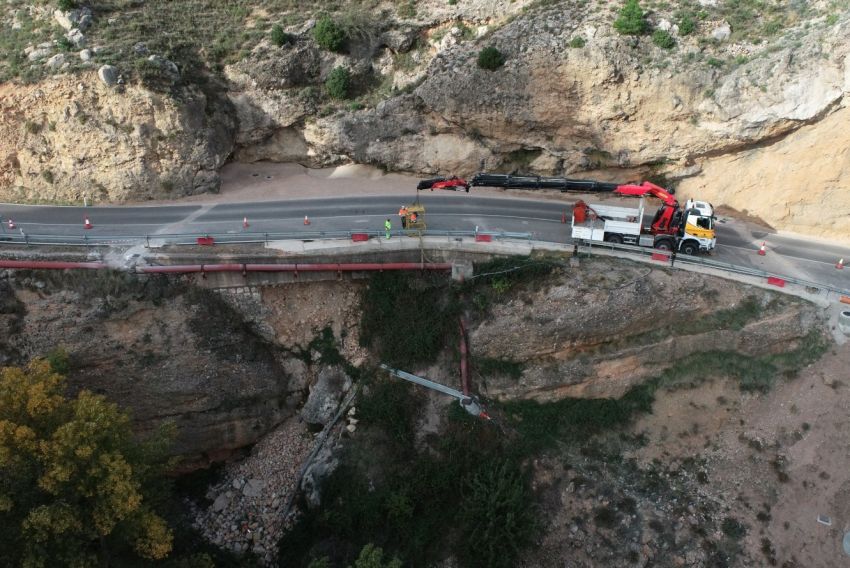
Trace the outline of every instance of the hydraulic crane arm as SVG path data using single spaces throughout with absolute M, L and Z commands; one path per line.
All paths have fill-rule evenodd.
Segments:
M 642 184 L 621 184 L 591 180 L 554 177 L 528 176 L 518 176 L 503 174 L 494 174 L 480 173 L 472 177 L 471 186 L 529 189 L 557 189 L 563 192 L 598 193 L 613 193 L 638 197 L 649 195 L 659 198 L 666 205 L 676 205 L 676 200 L 672 192 L 645 180 Z
M 646 181 L 639 185 L 629 184 L 617 186 L 613 193 L 641 197 L 647 195 L 651 195 L 661 200 L 665 205 L 672 206 L 677 206 L 678 202 L 670 191 L 665 190 L 665 189 L 650 182 Z
M 563 192 L 571 192 L 597 193 L 614 192 L 619 185 L 614 183 L 554 177 L 528 176 L 516 176 L 504 174 L 494 174 L 480 173 L 472 177 L 471 186 L 528 189 L 557 189 Z

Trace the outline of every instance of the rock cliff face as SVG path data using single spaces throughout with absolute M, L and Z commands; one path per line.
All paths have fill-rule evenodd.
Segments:
M 245 325 L 241 317 L 215 296 L 161 283 L 140 284 L 117 276 L 94 276 L 64 277 L 57 274 L 35 275 L 0 281 L 8 295 L 0 319 L 0 347 L 2 364 L 18 364 L 32 357 L 44 355 L 59 347 L 69 352 L 72 370 L 67 378 L 72 388 L 86 388 L 102 394 L 130 411 L 140 433 L 149 432 L 165 421 L 174 421 L 179 432 L 173 450 L 191 463 L 224 458 L 237 449 L 253 443 L 293 413 L 306 383 L 306 367 L 299 360 L 282 355 Z
M 6 84 L 0 87 L 0 188 L 0 201 L 49 202 L 82 201 L 83 197 L 98 202 L 108 202 L 175 197 L 218 190 L 220 183 L 218 171 L 231 153 L 236 122 L 225 99 L 210 98 L 197 88 L 187 88 L 177 98 L 152 92 L 138 85 L 106 86 L 93 71 L 82 75 L 51 78 L 35 85 Z
M 761 290 L 732 285 L 719 279 L 683 272 L 672 273 L 644 266 L 617 265 L 599 260 L 584 263 L 580 271 L 519 290 L 506 301 L 496 304 L 485 319 L 474 323 L 469 337 L 473 361 L 507 359 L 523 368 L 519 379 L 496 373 L 484 379 L 487 396 L 510 398 L 529 398 L 545 401 L 571 397 L 620 397 L 635 385 L 683 362 L 691 355 L 708 352 L 731 352 L 754 356 L 783 353 L 797 347 L 801 339 L 818 326 L 818 317 L 813 307 Z

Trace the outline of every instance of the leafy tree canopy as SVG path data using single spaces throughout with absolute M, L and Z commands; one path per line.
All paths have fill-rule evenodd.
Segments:
M 152 492 L 164 464 L 166 435 L 141 444 L 134 441 L 128 416 L 102 396 L 83 390 L 74 398 L 65 398 L 65 379 L 55 372 L 47 361 L 35 360 L 24 368 L 11 367 L 0 370 L 0 527 L 0 545 L 6 564 L 33 567 L 106 565 L 112 559 L 133 557 L 150 560 L 166 558 L 172 548 L 173 533 L 164 520 L 155 512 L 147 495 Z

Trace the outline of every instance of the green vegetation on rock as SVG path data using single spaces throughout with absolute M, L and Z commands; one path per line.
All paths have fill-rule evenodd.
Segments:
M 295 40 L 290 34 L 286 33 L 280 25 L 275 25 L 272 29 L 270 35 L 270 39 L 274 45 L 280 47 L 287 44 L 291 43 Z
M 351 77 L 348 69 L 341 67 L 335 67 L 329 74 L 325 82 L 325 89 L 328 95 L 332 98 L 340 100 L 349 98 L 351 86 Z
M 340 52 L 344 50 L 346 39 L 346 35 L 343 29 L 334 19 L 329 16 L 322 16 L 316 23 L 312 33 L 315 40 L 322 48 L 334 52 Z
M 360 341 L 363 346 L 372 347 L 384 363 L 394 366 L 408 366 L 433 362 L 446 344 L 449 337 L 457 337 L 459 307 L 454 294 L 448 293 L 449 286 L 444 275 L 423 276 L 418 278 L 397 272 L 381 272 L 372 276 L 363 296 Z
M 676 44 L 675 40 L 669 32 L 662 30 L 655 30 L 652 35 L 652 40 L 655 45 L 663 49 L 672 49 Z
M 484 48 L 480 51 L 477 59 L 477 63 L 480 68 L 488 70 L 496 70 L 505 64 L 505 57 L 500 50 L 492 46 L 489 46 Z

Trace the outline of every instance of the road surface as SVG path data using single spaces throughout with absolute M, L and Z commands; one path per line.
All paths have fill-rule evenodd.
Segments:
M 396 228 L 400 228 L 397 212 L 401 204 L 411 201 L 398 195 L 351 196 L 274 201 L 197 204 L 160 204 L 150 206 L 98 207 L 32 206 L 0 204 L 0 212 L 3 222 L 0 234 L 20 234 L 21 229 L 31 235 L 60 235 L 135 236 L 184 233 L 213 233 L 315 231 L 380 230 L 388 217 Z M 477 226 L 482 231 L 530 232 L 537 240 L 569 242 L 569 225 L 560 223 L 565 212 L 569 223 L 570 206 L 576 199 L 572 195 L 557 199 L 529 196 L 507 197 L 478 194 L 474 188 L 471 193 L 457 192 L 421 192 L 420 199 L 425 208 L 428 228 L 439 230 L 472 230 Z M 850 290 L 850 268 L 838 271 L 835 266 L 840 257 L 850 261 L 850 249 L 842 246 L 768 233 L 760 227 L 733 218 L 720 218 L 717 227 L 717 248 L 712 257 L 717 260 Z M 758 247 L 767 240 L 767 255 L 757 255 Z M 87 216 L 95 227 L 86 231 L 82 224 Z M 8 229 L 8 218 L 14 219 L 16 229 Z M 304 216 L 309 216 L 312 225 L 304 227 Z M 242 223 L 247 216 L 250 227 L 244 230 Z M 624 199 L 621 203 L 628 205 L 635 200 Z

